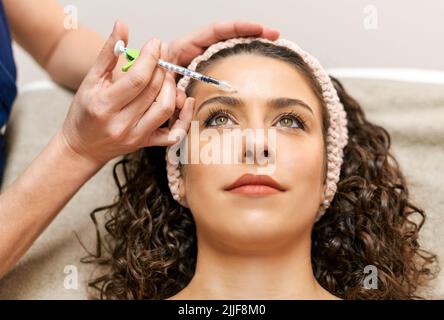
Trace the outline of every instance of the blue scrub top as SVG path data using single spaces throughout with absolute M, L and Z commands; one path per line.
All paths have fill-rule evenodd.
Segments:
M 11 37 L 3 5 L 3 1 L 0 0 L 0 131 L 0 182 L 3 175 L 5 158 L 5 143 L 3 133 L 5 124 L 6 124 L 10 114 L 13 102 L 17 94 L 16 79 L 16 69 L 12 52 L 12 48 Z

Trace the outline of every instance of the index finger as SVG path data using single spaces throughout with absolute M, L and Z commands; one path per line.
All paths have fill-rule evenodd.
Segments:
M 136 60 L 134 64 L 129 70 L 126 75 L 121 77 L 107 89 L 107 101 L 111 101 L 115 108 L 121 108 L 126 105 L 139 95 L 149 84 L 151 80 L 158 63 L 161 53 L 160 41 L 157 39 L 151 39 L 142 49 L 139 56 Z
M 276 40 L 279 36 L 279 31 L 265 27 L 258 23 L 243 21 L 236 21 L 232 22 L 226 22 L 216 23 L 196 33 L 192 38 L 194 38 L 193 44 L 200 47 L 208 47 L 214 43 L 224 40 L 237 37 L 259 36 L 267 38 L 270 40 Z

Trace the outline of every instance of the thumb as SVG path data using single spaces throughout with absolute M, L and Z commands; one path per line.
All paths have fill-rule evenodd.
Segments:
M 114 25 L 113 30 L 111 34 L 107 40 L 98 56 L 94 65 L 91 70 L 92 74 L 97 77 L 101 77 L 105 74 L 112 71 L 115 67 L 117 63 L 119 57 L 116 57 L 114 53 L 114 48 L 115 44 L 118 40 L 122 40 L 126 45 L 128 41 L 128 29 L 126 25 L 123 21 L 117 20 Z

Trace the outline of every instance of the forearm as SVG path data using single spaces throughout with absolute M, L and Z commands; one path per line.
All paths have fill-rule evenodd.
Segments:
M 66 31 L 57 43 L 45 62 L 43 66 L 53 80 L 63 86 L 73 90 L 77 89 L 85 76 L 94 63 L 104 43 L 104 39 L 100 35 L 89 29 L 80 27 L 78 30 Z
M 104 42 L 101 36 L 89 29 L 81 27 L 74 29 L 65 28 L 65 14 L 62 6 L 55 0 L 3 0 L 5 10 L 14 40 L 30 54 L 35 60 L 40 65 L 45 69 L 53 80 L 61 85 L 71 89 L 77 89 L 87 72 L 93 64 Z
M 50 223 L 80 187 L 100 169 L 100 165 L 93 163 L 88 160 L 77 155 L 64 142 L 62 136 L 58 133 L 46 147 L 21 175 L 0 195 L 0 278 L 4 276 L 8 271 L 20 258 Z

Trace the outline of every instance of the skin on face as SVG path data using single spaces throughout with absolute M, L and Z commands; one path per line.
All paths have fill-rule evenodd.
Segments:
M 216 129 L 222 133 L 223 129 L 236 128 L 267 129 L 273 127 L 276 131 L 276 141 L 275 152 L 275 170 L 270 176 L 284 187 L 285 191 L 270 195 L 253 196 L 236 194 L 223 189 L 245 173 L 257 174 L 258 164 L 185 164 L 182 169 L 180 189 L 187 201 L 196 223 L 198 237 L 222 249 L 246 252 L 272 251 L 289 243 L 310 241 L 311 231 L 319 205 L 323 201 L 324 181 L 323 159 L 324 155 L 324 145 L 322 133 L 322 118 L 320 102 L 307 81 L 293 65 L 272 58 L 249 54 L 242 54 L 222 59 L 211 65 L 204 73 L 215 78 L 227 81 L 236 89 L 237 93 L 226 93 L 212 86 L 196 82 L 192 95 L 196 100 L 193 120 L 198 120 L 201 134 L 205 128 L 204 123 L 209 117 L 211 111 L 221 109 L 229 111 L 229 116 L 223 113 L 214 115 L 210 122 L 212 128 Z M 233 106 L 223 101 L 205 102 L 217 96 L 237 98 L 238 102 Z M 299 100 L 305 103 L 312 111 L 297 104 L 292 100 Z M 304 120 L 306 124 L 300 124 L 299 119 L 287 113 L 294 113 Z M 188 133 L 189 142 L 200 137 Z M 245 144 L 243 150 L 230 150 L 243 156 L 245 150 Z M 206 144 L 200 141 L 200 149 Z M 264 140 L 267 146 L 267 133 Z

